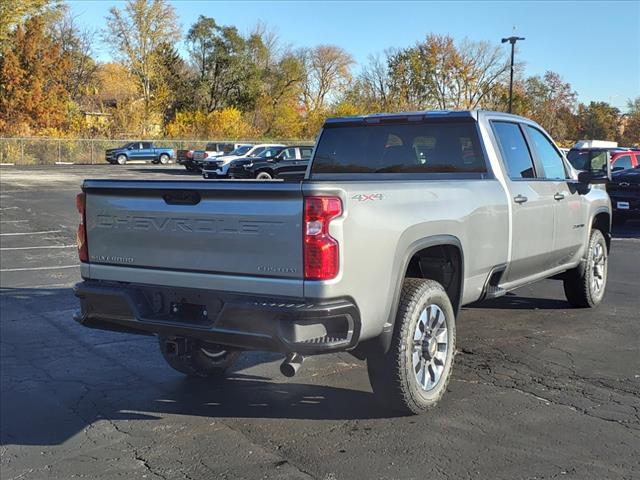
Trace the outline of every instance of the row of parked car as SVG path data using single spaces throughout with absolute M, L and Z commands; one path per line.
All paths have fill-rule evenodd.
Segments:
M 606 186 L 611 200 L 613 213 L 612 220 L 615 225 L 622 225 L 629 220 L 640 219 L 640 149 L 633 149 L 614 146 L 610 147 L 602 146 L 583 146 L 569 150 L 567 157 L 569 161 L 577 170 L 584 170 L 588 164 L 604 163 L 608 160 L 611 165 L 611 180 Z
M 313 151 L 313 145 L 255 144 L 220 142 L 207 143 L 204 150 L 177 150 L 177 162 L 190 171 L 201 173 L 204 179 L 280 179 L 299 180 L 303 178 Z M 578 170 L 582 170 L 599 161 L 603 164 L 608 160 L 611 164 L 612 180 L 607 187 L 613 206 L 613 222 L 619 225 L 630 219 L 640 219 L 640 150 L 608 145 L 604 142 L 593 141 L 589 143 L 580 143 L 571 149 L 563 151 L 570 163 Z M 144 161 L 165 164 L 175 158 L 173 149 L 158 147 L 151 142 L 137 141 L 128 143 L 119 148 L 107 150 L 105 157 L 108 162 L 123 165 L 130 161 Z
M 606 186 L 612 203 L 613 215 L 612 219 L 614 224 L 621 225 L 632 219 L 640 219 L 640 149 L 619 147 L 615 142 L 595 141 L 580 141 L 571 149 L 566 152 L 567 160 L 578 170 L 586 170 L 588 165 L 604 164 L 609 161 L 612 173 L 611 180 Z
M 214 143 L 208 143 L 204 150 L 179 150 L 177 159 L 188 171 L 201 172 L 205 179 L 233 178 L 244 179 L 252 178 L 265 180 L 277 178 L 282 179 L 302 179 L 313 151 L 313 145 L 255 144 Z

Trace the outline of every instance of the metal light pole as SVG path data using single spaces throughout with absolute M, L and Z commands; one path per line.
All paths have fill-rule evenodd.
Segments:
M 507 38 L 502 38 L 501 43 L 505 43 L 509 42 L 511 45 L 511 53 L 510 74 L 509 97 L 509 105 L 508 112 L 512 114 L 512 99 L 513 87 L 514 65 L 514 55 L 515 45 L 517 41 L 526 39 L 523 37 L 512 36 Z

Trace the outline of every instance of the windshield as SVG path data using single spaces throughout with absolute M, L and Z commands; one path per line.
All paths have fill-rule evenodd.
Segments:
M 251 152 L 251 153 L 246 156 L 256 157 L 260 155 L 260 153 L 264 151 L 266 147 L 255 147 Z
M 262 158 L 267 158 L 272 157 L 276 155 L 281 151 L 284 149 L 281 147 L 266 147 L 262 152 L 255 156 Z
M 313 173 L 455 173 L 486 172 L 485 162 L 478 137 L 475 123 L 470 121 L 457 121 L 455 122 L 428 122 L 417 124 L 357 125 L 341 125 L 324 129 L 317 147 L 313 164 Z
M 584 171 L 589 170 L 589 166 L 591 163 L 591 168 L 595 170 L 603 168 L 607 160 L 607 150 L 584 150 L 572 149 L 567 156 L 567 159 L 575 169 Z
M 242 156 L 246 154 L 252 147 L 253 146 L 247 145 L 243 146 L 241 146 L 230 152 L 229 155 Z

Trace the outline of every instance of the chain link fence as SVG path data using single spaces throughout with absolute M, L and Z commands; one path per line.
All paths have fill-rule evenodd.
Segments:
M 118 140 L 96 139 L 63 139 L 41 138 L 0 138 L 0 164 L 27 165 L 83 164 L 100 164 L 105 163 L 105 150 L 121 146 L 132 141 L 152 141 L 156 147 L 174 148 L 174 156 L 179 149 L 204 149 L 207 143 L 216 142 L 241 143 L 260 143 L 256 141 L 230 140 L 149 140 L 130 139 Z M 304 141 L 276 141 L 270 140 L 269 143 L 278 143 L 291 144 L 295 143 L 308 144 L 314 142 Z

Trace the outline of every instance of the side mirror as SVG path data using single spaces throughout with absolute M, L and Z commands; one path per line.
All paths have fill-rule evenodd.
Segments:
M 611 179 L 611 163 L 610 161 L 611 157 L 609 152 L 603 152 L 594 156 L 591 154 L 588 165 L 589 169 L 578 174 L 578 179 L 581 183 L 588 184 L 607 184 Z

